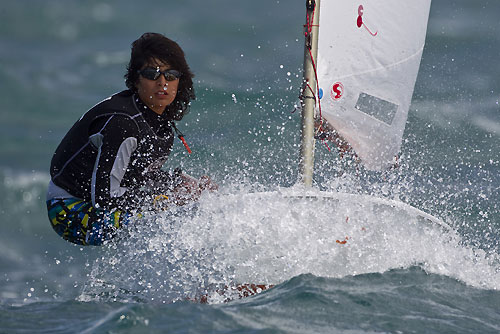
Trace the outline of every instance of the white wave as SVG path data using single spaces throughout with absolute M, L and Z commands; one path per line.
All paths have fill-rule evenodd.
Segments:
M 497 121 L 484 116 L 476 116 L 471 119 L 471 121 L 474 125 L 483 130 L 486 132 L 488 132 L 497 136 L 500 136 L 500 122 Z
M 0 177 L 2 177 L 2 180 L 5 187 L 12 189 L 28 188 L 33 186 L 42 184 L 47 185 L 50 180 L 50 174 L 38 171 L 26 172 L 22 172 L 16 171 L 9 169 L 2 169 L 0 172 Z
M 344 194 L 327 196 L 319 192 L 308 193 L 307 197 L 296 197 L 290 190 L 265 193 L 208 194 L 201 199 L 197 208 L 189 207 L 177 212 L 148 216 L 148 225 L 138 229 L 127 241 L 111 246 L 109 252 L 96 263 L 92 281 L 107 281 L 105 285 L 86 286 L 85 295 L 120 295 L 119 290 L 137 293 L 143 297 L 170 301 L 198 296 L 216 287 L 245 283 L 266 284 L 278 284 L 298 275 L 308 273 L 318 276 L 336 278 L 374 272 L 382 273 L 392 269 L 420 265 L 428 272 L 452 277 L 472 286 L 487 289 L 500 289 L 500 272 L 497 259 L 492 259 L 485 252 L 464 246 L 461 237 L 446 224 L 418 210 L 397 202 L 365 196 Z

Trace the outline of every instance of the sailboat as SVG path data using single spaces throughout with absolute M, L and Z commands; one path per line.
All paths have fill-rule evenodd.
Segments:
M 315 139 L 322 132 L 332 132 L 341 139 L 366 170 L 381 171 L 395 165 L 400 148 L 422 55 L 424 47 L 431 0 L 387 0 L 372 2 L 357 0 L 334 1 L 330 0 L 306 0 L 304 71 L 300 173 L 300 183 L 307 189 L 312 187 Z M 404 210 L 408 215 L 420 218 L 449 229 L 446 223 L 416 208 L 402 202 L 365 195 L 320 192 L 319 196 L 350 201 L 362 201 Z
M 431 0 L 381 0 L 373 3 L 360 0 L 306 0 L 306 11 L 304 67 L 304 86 L 302 94 L 302 123 L 300 173 L 298 186 L 278 191 L 247 194 L 248 203 L 255 202 L 276 203 L 282 199 L 289 203 L 290 211 L 299 211 L 297 220 L 306 219 L 306 225 L 311 229 L 321 219 L 326 220 L 333 232 L 341 230 L 346 223 L 357 214 L 369 211 L 369 217 L 381 222 L 387 216 L 395 217 L 396 223 L 419 225 L 429 224 L 447 230 L 452 230 L 445 222 L 423 211 L 401 201 L 364 194 L 320 191 L 313 186 L 314 149 L 316 139 L 324 132 L 333 134 L 344 141 L 363 167 L 372 171 L 382 171 L 393 166 L 401 146 L 405 126 L 424 46 Z M 255 294 L 273 286 L 264 284 L 241 284 L 223 289 L 222 294 L 231 289 L 240 298 Z M 288 266 L 278 260 L 286 255 L 273 254 L 268 265 L 278 271 L 279 265 Z M 350 235 L 335 241 L 340 248 L 351 242 Z M 326 212 L 309 214 L 304 209 L 310 205 Z

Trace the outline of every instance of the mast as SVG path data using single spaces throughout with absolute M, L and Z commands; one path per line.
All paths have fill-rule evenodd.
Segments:
M 313 64 L 317 64 L 318 41 L 319 25 L 319 10 L 320 0 L 306 0 L 306 14 L 304 60 L 303 82 L 304 86 L 301 99 L 302 107 L 302 122 L 301 145 L 300 171 L 301 182 L 305 187 L 312 187 L 314 160 L 314 147 L 315 143 L 314 136 L 314 112 L 316 100 L 316 94 L 317 86 L 315 70 Z

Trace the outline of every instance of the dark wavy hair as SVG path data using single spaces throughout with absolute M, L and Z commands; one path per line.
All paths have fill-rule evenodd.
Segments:
M 195 76 L 191 71 L 186 61 L 184 53 L 178 44 L 160 33 L 144 33 L 139 39 L 133 42 L 131 46 L 131 56 L 130 61 L 127 67 L 127 72 L 124 76 L 126 80 L 126 85 L 132 92 L 137 92 L 136 85 L 139 79 L 139 75 L 138 71 L 142 69 L 144 65 L 152 62 L 155 58 L 181 72 L 177 94 L 175 100 L 167 107 L 165 116 L 169 119 L 176 120 L 181 120 L 184 115 L 188 113 L 190 105 L 190 101 L 195 99 L 195 95 L 192 78 Z

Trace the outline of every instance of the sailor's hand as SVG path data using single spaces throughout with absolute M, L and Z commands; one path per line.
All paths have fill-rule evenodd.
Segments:
M 202 191 L 205 190 L 212 191 L 210 192 L 216 191 L 218 190 L 218 186 L 209 176 L 205 175 L 201 176 L 198 182 L 199 182 L 199 187 Z
M 218 186 L 207 176 L 202 176 L 199 180 L 190 176 L 186 174 L 179 175 L 180 181 L 178 185 L 173 189 L 172 194 L 172 199 L 176 205 L 184 205 L 190 202 L 198 200 L 204 190 L 213 191 L 218 190 Z

